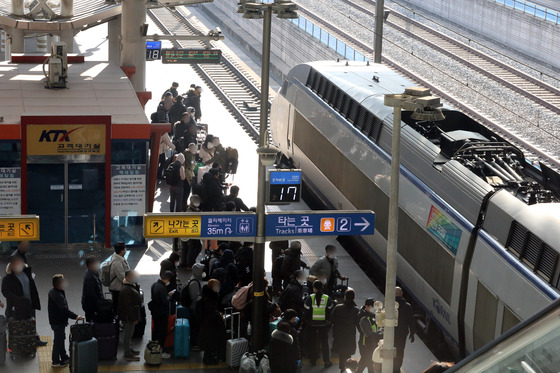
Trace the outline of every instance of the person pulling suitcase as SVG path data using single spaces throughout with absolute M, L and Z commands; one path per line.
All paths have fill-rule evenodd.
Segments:
M 125 273 L 125 276 L 123 286 L 119 295 L 120 300 L 118 312 L 119 318 L 123 322 L 124 337 L 123 335 L 124 351 L 124 359 L 128 361 L 140 361 L 139 355 L 141 351 L 136 351 L 132 349 L 132 339 L 135 329 L 135 327 L 141 320 L 142 297 L 137 284 L 138 280 L 138 274 L 135 270 L 130 270 Z
M 65 345 L 66 333 L 66 327 L 68 324 L 68 319 L 81 320 L 85 318 L 76 314 L 69 309 L 64 289 L 68 286 L 62 274 L 55 274 L 52 280 L 53 288 L 49 291 L 48 298 L 48 310 L 49 322 L 54 333 L 54 337 L 52 355 L 52 368 L 62 368 L 69 365 L 70 359 L 67 353 Z

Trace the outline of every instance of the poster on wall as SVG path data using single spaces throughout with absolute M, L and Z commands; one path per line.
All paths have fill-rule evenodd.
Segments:
M 0 215 L 21 215 L 21 169 L 18 167 L 0 167 Z
M 112 211 L 112 216 L 141 216 L 145 213 L 146 195 L 146 165 L 111 165 L 111 189 Z

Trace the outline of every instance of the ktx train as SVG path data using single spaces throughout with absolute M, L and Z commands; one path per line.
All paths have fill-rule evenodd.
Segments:
M 560 244 L 560 176 L 548 166 L 528 162 L 521 151 L 498 135 L 459 111 L 444 107 L 445 119 L 437 122 L 415 121 L 407 110 L 402 113 L 401 169 L 398 251 L 398 280 L 425 310 L 431 321 L 437 323 L 453 346 L 463 355 L 474 351 L 559 297 L 560 269 L 558 263 Z M 401 93 L 414 83 L 383 65 L 339 62 L 314 62 L 295 66 L 288 75 L 271 108 L 271 130 L 273 141 L 293 166 L 303 170 L 304 181 L 328 207 L 340 209 L 372 209 L 376 214 L 376 234 L 359 239 L 368 246 L 368 257 L 384 265 L 386 255 L 393 109 L 384 105 L 384 94 Z

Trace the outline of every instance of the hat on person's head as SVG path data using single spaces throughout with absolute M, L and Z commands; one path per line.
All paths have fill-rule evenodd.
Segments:
M 212 168 L 208 171 L 211 175 L 215 176 L 219 174 L 219 170 L 216 168 Z
M 168 97 L 173 96 L 171 92 L 165 92 L 164 94 L 164 98 Z
M 282 317 L 286 320 L 290 320 L 293 318 L 298 316 L 298 315 L 296 311 L 292 309 L 287 309 L 282 315 Z
M 177 82 L 173 82 L 172 85 L 172 87 L 178 87 L 179 85 L 179 83 Z
M 196 88 L 196 84 L 192 84 L 191 83 L 190 88 Z
M 364 305 L 367 306 L 373 306 L 375 301 L 374 300 L 373 298 L 367 298 L 365 301 Z

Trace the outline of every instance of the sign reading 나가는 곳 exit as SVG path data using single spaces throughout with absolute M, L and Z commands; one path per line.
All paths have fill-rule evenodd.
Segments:
M 33 215 L 17 215 L 13 216 L 0 216 L 0 241 L 30 241 L 39 240 L 39 216 Z
M 105 125 L 63 124 L 43 125 L 27 125 L 27 155 L 105 155 L 106 132 Z

